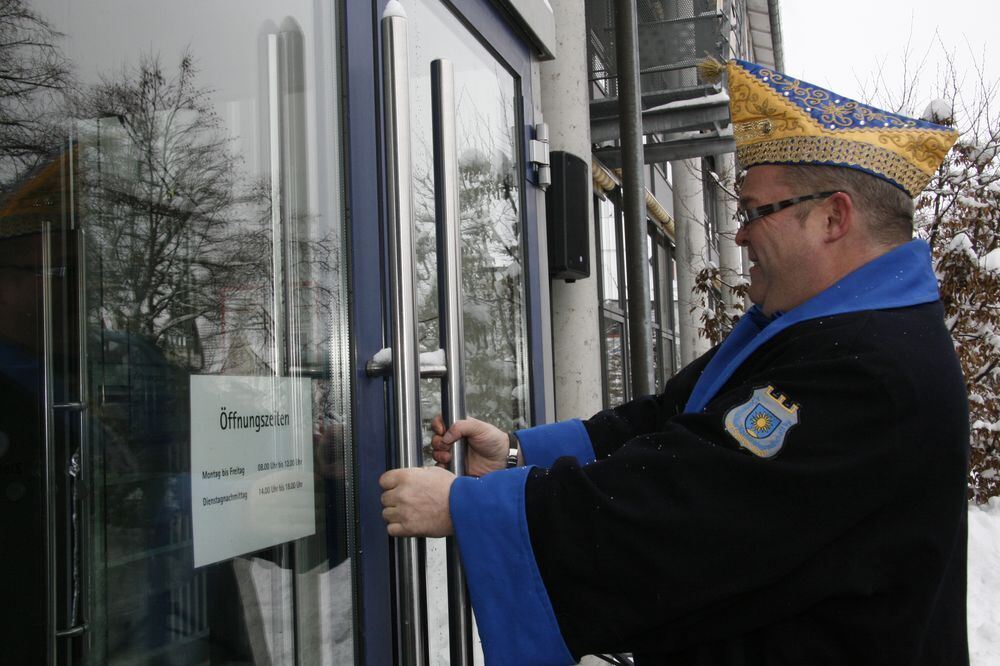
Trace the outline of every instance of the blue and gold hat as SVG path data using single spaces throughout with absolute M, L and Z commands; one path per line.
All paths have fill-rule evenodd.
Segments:
M 700 67 L 703 78 L 717 81 L 724 71 L 727 75 L 733 131 L 737 149 L 737 160 L 743 169 L 760 164 L 811 164 L 841 166 L 860 170 L 884 179 L 915 197 L 921 193 L 958 137 L 954 129 L 880 110 L 768 68 L 740 60 L 726 62 L 706 61 Z

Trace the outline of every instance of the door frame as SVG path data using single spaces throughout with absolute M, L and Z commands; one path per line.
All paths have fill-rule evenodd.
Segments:
M 365 363 L 390 340 L 389 323 L 387 232 L 385 178 L 386 172 L 381 90 L 380 18 L 388 0 L 342 3 L 342 55 L 347 234 L 350 261 L 349 274 L 353 399 L 356 551 L 354 555 L 356 663 L 369 664 L 393 663 L 394 603 L 391 582 L 391 544 L 384 527 L 378 477 L 392 466 L 393 448 L 388 434 L 390 401 L 385 378 L 366 375 Z M 442 0 L 500 61 L 504 61 L 520 82 L 520 158 L 524 166 L 521 195 L 525 271 L 526 305 L 532 423 L 537 423 L 545 415 L 546 394 L 542 332 L 542 279 L 540 274 L 537 177 L 526 161 L 529 141 L 534 138 L 534 116 L 531 47 L 490 0 Z

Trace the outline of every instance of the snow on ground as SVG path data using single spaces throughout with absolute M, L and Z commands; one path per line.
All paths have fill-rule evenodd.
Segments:
M 1000 497 L 990 498 L 989 504 L 980 506 L 970 505 L 969 514 L 968 600 L 968 625 L 970 660 L 972 666 L 993 666 L 1000 663 Z

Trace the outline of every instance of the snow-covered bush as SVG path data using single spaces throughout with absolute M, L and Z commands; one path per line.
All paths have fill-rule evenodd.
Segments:
M 997 158 L 998 132 L 992 132 L 985 139 L 963 138 L 953 149 L 926 191 L 917 201 L 917 233 L 931 245 L 947 322 L 965 375 L 970 407 L 972 452 L 969 482 L 970 498 L 980 503 L 992 496 L 1000 495 L 1000 162 Z

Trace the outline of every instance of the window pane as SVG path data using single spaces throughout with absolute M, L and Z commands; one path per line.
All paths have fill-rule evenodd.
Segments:
M 656 303 L 658 283 L 656 277 L 657 265 L 655 251 L 657 244 L 656 236 L 655 232 L 647 232 L 646 237 L 647 261 L 647 282 L 649 290 L 651 319 L 654 324 L 657 324 L 661 321 Z
M 0 146 L 2 189 L 19 198 L 50 194 L 45 223 L 29 206 L 2 214 L 22 217 L 17 232 L 44 238 L 50 246 L 73 249 L 60 257 L 61 273 L 81 282 L 61 287 L 81 296 L 66 329 L 85 331 L 82 398 L 87 450 L 84 491 L 91 509 L 90 550 L 74 562 L 92 567 L 77 574 L 93 584 L 66 625 L 87 618 L 89 664 L 351 663 L 353 659 L 351 397 L 341 165 L 337 7 L 332 3 L 217 2 L 176 4 L 149 0 L 39 0 L 6 4 L 24 10 L 5 16 L 5 70 L 18 72 L 20 96 L 11 106 L 27 131 L 16 154 Z
M 658 343 L 660 339 L 659 331 L 654 328 L 652 338 L 652 359 L 654 383 L 654 392 L 658 393 L 663 386 L 662 377 L 662 372 L 661 353 L 662 347 Z
M 608 408 L 624 403 L 626 397 L 626 381 L 623 336 L 624 328 L 622 323 L 612 320 L 605 320 L 605 371 Z
M 658 281 L 657 294 L 659 301 L 657 305 L 658 320 L 663 328 L 673 334 L 672 302 L 673 296 L 673 290 L 671 282 L 671 260 L 666 241 L 662 240 L 657 244 L 658 260 L 657 283 Z
M 663 336 L 662 341 L 662 346 L 665 361 L 663 371 L 664 378 L 668 379 L 677 373 L 677 363 L 675 357 L 675 343 L 673 339 Z
M 485 48 L 443 4 L 435 0 L 408 2 L 411 133 L 418 301 L 421 346 L 428 351 L 439 345 L 432 105 L 430 62 L 437 58 L 448 58 L 453 64 L 462 251 L 466 402 L 469 415 L 506 427 L 530 426 L 530 404 L 521 193 L 522 171 L 519 154 L 518 109 L 519 81 Z M 423 406 L 424 418 L 433 416 L 426 401 Z
M 605 306 L 613 307 L 621 310 L 622 291 L 620 287 L 619 262 L 619 252 L 615 210 L 613 203 L 609 200 L 598 200 L 598 208 L 601 251 L 600 256 L 602 287 Z

